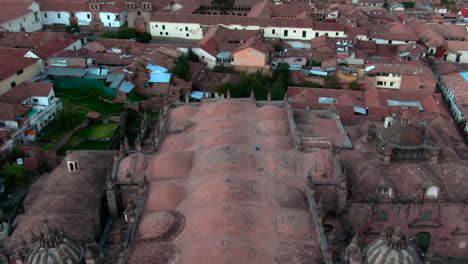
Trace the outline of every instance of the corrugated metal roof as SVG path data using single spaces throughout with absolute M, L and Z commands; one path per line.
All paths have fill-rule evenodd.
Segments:
M 86 75 L 86 71 L 85 69 L 69 68 L 49 68 L 47 72 L 47 75 L 58 76 L 75 76 L 84 77 L 85 73 Z
M 421 111 L 423 111 L 423 108 L 421 102 L 417 101 L 403 101 L 391 100 L 387 100 L 387 104 L 390 106 L 402 106 L 419 107 L 417 108 Z
M 127 82 L 123 82 L 121 86 L 120 85 L 119 90 L 125 92 L 125 93 L 129 93 L 135 86 L 134 84 L 126 81 Z
M 335 104 L 337 103 L 337 99 L 332 97 L 319 97 L 318 99 L 318 103 L 329 104 Z
M 324 71 L 314 70 L 310 70 L 309 73 L 317 75 L 326 76 L 328 75 L 328 73 Z
M 88 74 L 95 75 L 108 75 L 108 69 L 100 68 L 88 68 L 87 71 Z
M 107 75 L 106 82 L 110 82 L 110 88 L 117 88 L 121 83 L 125 77 L 125 74 L 110 74 L 112 75 Z
M 153 83 L 169 83 L 171 78 L 171 73 L 153 72 L 152 71 L 150 78 L 148 82 Z

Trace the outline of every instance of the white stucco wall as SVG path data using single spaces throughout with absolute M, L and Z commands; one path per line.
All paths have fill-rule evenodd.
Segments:
M 0 26 L 6 29 L 7 30 L 17 32 L 21 31 L 22 26 L 26 32 L 30 32 L 37 31 L 41 29 L 42 29 L 41 16 L 39 8 L 40 7 L 36 4 L 38 3 L 34 3 L 30 6 L 31 12 L 25 15 L 11 20 L 4 23 L 0 24 Z
M 18 123 L 16 121 L 0 120 L 0 128 L 4 128 L 17 129 L 19 128 Z
M 105 27 L 119 27 L 125 25 L 126 21 L 126 12 L 116 13 L 105 12 L 101 12 L 99 13 L 101 21 Z
M 460 59 L 459 63 L 468 63 L 468 51 L 458 51 L 458 52 L 461 56 L 460 55 Z M 447 61 L 449 61 L 456 62 L 457 54 L 458 53 L 448 53 L 447 56 Z
M 376 80 L 375 85 L 378 88 L 397 89 L 400 89 L 401 83 L 401 76 L 399 77 L 395 76 L 391 73 L 390 72 L 389 76 L 376 76 L 375 79 Z M 384 84 L 378 84 L 378 82 L 382 82 Z M 394 83 L 393 84 L 393 85 L 390 84 Z
M 159 37 L 183 38 L 185 39 L 200 40 L 203 38 L 203 31 L 199 23 L 194 23 L 187 24 L 173 23 L 164 23 L 150 22 L 150 32 L 152 36 Z
M 69 25 L 70 23 L 70 18 L 71 16 L 69 12 L 63 11 L 42 11 L 41 13 L 42 23 L 45 25 L 62 24 Z
M 192 50 L 200 59 L 201 60 L 207 63 L 207 67 L 209 68 L 213 68 L 216 64 L 216 58 L 204 50 L 200 48 L 192 48 Z
M 90 25 L 92 16 L 90 12 L 76 12 L 75 15 L 76 16 L 78 20 L 78 24 L 81 25 Z

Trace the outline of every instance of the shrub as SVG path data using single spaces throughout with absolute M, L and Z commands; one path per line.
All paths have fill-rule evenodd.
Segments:
M 66 26 L 65 30 L 67 33 L 71 33 L 71 34 L 75 33 L 79 33 L 80 32 L 80 28 L 78 24 L 75 24 L 73 23 L 71 24 L 67 26 Z
M 355 80 L 353 81 L 349 84 L 350 89 L 353 90 L 360 90 L 360 84 Z
M 8 186 L 11 187 L 22 186 L 26 185 L 26 172 L 24 166 L 14 163 L 15 164 L 5 165 L 0 172 L 0 176 L 1 175 L 6 178 L 5 179 Z

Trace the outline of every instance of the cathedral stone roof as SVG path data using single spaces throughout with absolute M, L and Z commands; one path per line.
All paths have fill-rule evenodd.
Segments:
M 26 264 L 77 264 L 82 263 L 84 252 L 83 247 L 71 239 L 64 237 L 62 233 L 53 232 L 46 235 L 42 234 L 39 237 L 35 238 L 35 242 L 30 246 L 26 262 Z
M 364 251 L 365 261 L 364 263 L 369 264 L 423 264 L 419 256 L 415 247 L 409 244 L 405 236 L 400 233 L 398 227 L 395 231 L 387 233 L 373 241 Z

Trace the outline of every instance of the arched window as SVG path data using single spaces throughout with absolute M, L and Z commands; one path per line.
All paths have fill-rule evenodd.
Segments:
M 427 198 L 431 198 L 434 199 L 438 197 L 439 192 L 439 188 L 436 186 L 430 186 L 430 187 L 426 189 L 425 193 L 425 197 Z

